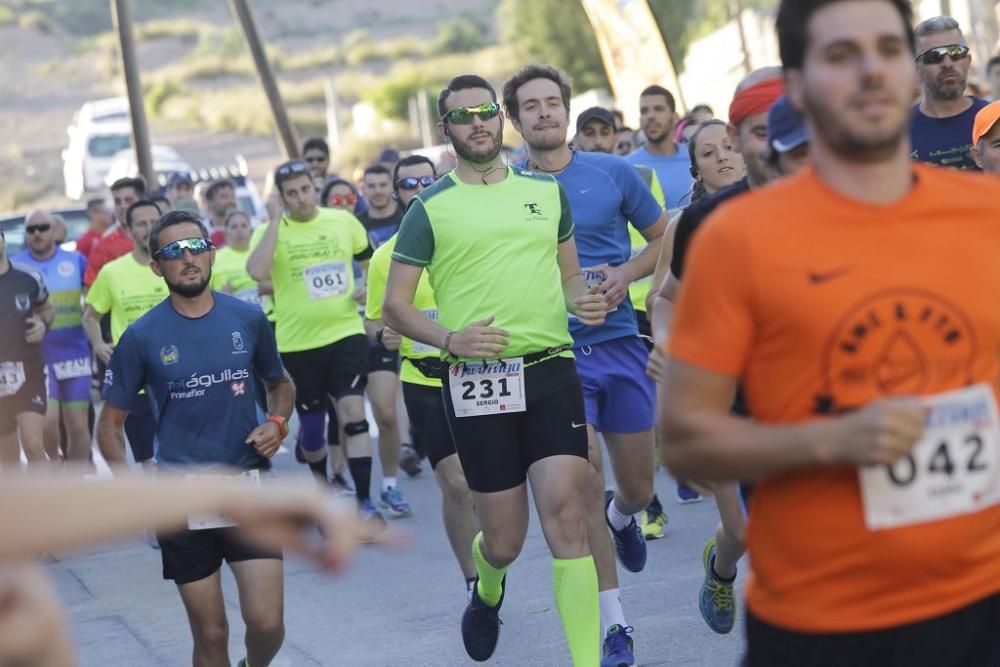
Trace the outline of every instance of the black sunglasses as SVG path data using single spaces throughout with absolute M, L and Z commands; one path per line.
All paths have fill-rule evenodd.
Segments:
M 425 188 L 431 186 L 436 180 L 434 176 L 428 175 L 418 177 L 407 177 L 401 178 L 396 181 L 396 185 L 399 189 L 408 190 L 415 190 L 419 185 Z
M 48 232 L 51 228 L 51 224 L 47 223 L 43 223 L 36 225 L 30 225 L 25 227 L 26 234 L 43 233 Z
M 916 61 L 925 65 L 936 65 L 941 63 L 946 56 L 953 62 L 957 62 L 964 59 L 969 55 L 970 51 L 969 47 L 957 44 L 953 44 L 927 49 L 916 56 Z
M 313 156 L 315 157 L 306 157 L 305 160 L 306 162 L 311 164 L 316 163 L 320 163 L 328 161 L 326 157 L 319 157 Z

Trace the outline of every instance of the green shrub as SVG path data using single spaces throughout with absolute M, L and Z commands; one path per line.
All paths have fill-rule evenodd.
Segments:
M 462 18 L 453 18 L 441 24 L 433 46 L 433 52 L 441 54 L 466 53 L 480 50 L 485 46 L 484 31 L 483 27 L 468 19 Z
M 45 13 L 38 11 L 30 11 L 21 15 L 18 19 L 18 27 L 23 30 L 35 30 L 42 33 L 47 34 L 51 33 L 54 28 L 53 22 Z

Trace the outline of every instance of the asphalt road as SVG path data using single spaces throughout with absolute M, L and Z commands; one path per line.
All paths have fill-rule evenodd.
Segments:
M 416 479 L 401 478 L 401 487 L 416 512 L 413 517 L 393 522 L 411 534 L 411 547 L 402 553 L 366 548 L 346 574 L 334 577 L 319 572 L 306 563 L 293 559 L 286 560 L 286 639 L 274 667 L 325 666 L 443 666 L 475 664 L 465 655 L 458 624 L 466 602 L 464 582 L 448 546 L 440 517 L 440 494 L 429 470 Z M 176 666 L 191 665 L 191 642 L 185 614 L 173 584 L 162 580 L 159 553 L 138 539 L 60 558 L 47 568 L 67 605 L 81 664 L 89 667 Z M 718 518 L 712 501 L 682 506 L 675 501 L 671 479 L 659 472 L 656 484 L 670 519 L 666 538 L 650 543 L 647 567 L 641 574 L 621 573 L 623 603 L 628 621 L 635 629 L 637 666 L 730 666 L 738 663 L 743 643 L 741 626 L 728 636 L 714 635 L 703 622 L 696 606 L 702 575 L 700 553 Z M 550 557 L 534 516 L 523 553 L 510 570 L 508 591 L 501 616 L 504 623 L 492 665 L 570 665 L 552 593 Z M 227 570 L 224 582 L 233 663 L 243 656 L 242 626 L 234 582 Z M 311 483 L 303 469 L 285 451 L 276 457 L 278 472 Z

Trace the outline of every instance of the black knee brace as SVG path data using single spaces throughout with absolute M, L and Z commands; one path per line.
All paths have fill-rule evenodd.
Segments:
M 364 419 L 359 421 L 346 423 L 343 428 L 346 435 L 349 436 L 360 435 L 369 431 L 369 423 Z

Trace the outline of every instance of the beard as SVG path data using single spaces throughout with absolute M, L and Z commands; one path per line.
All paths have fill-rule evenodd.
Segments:
M 952 71 L 946 71 L 933 80 L 925 81 L 928 94 L 937 101 L 951 101 L 959 99 L 964 96 L 966 85 L 966 77 L 962 77 L 960 72 Z M 945 83 L 944 79 L 946 75 L 957 75 L 959 78 L 957 83 Z
M 211 268 L 206 276 L 196 284 L 187 283 L 183 284 L 173 282 L 164 275 L 164 279 L 170 292 L 179 296 L 187 298 L 194 298 L 203 294 L 207 289 L 211 279 Z
M 540 132 L 534 136 L 525 136 L 524 139 L 529 148 L 536 151 L 549 151 L 557 149 L 566 143 L 565 131 L 560 137 L 558 133 L 551 135 Z
M 492 139 L 491 146 L 483 149 L 475 149 L 471 145 L 460 140 L 452 134 L 451 138 L 453 146 L 458 157 L 468 162 L 479 164 L 486 164 L 494 161 L 501 152 L 502 142 L 502 128 L 494 134 L 490 134 Z
M 851 160 L 864 163 L 881 162 L 894 155 L 907 135 L 908 125 L 906 113 L 900 113 L 898 121 L 892 126 L 881 129 L 866 130 L 852 127 L 844 122 L 845 115 L 825 104 L 823 96 L 814 94 L 806 88 L 804 96 L 804 106 L 813 123 L 813 129 L 836 154 Z M 873 93 L 871 89 L 863 92 Z

